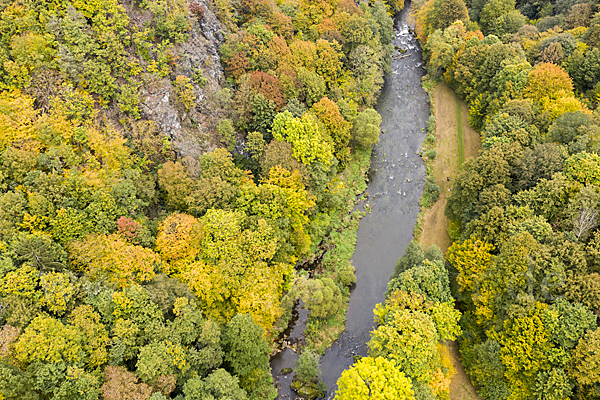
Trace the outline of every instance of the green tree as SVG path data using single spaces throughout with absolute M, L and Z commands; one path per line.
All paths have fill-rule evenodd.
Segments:
M 554 356 L 558 362 L 564 362 L 567 358 L 566 352 L 557 349 L 552 355 L 552 346 L 549 340 L 549 334 L 540 316 L 540 312 L 544 307 L 537 302 L 536 308 L 525 316 L 505 321 L 504 328 L 498 335 L 494 335 L 502 346 L 499 353 L 501 359 L 506 369 L 505 376 L 513 390 L 518 390 L 521 396 L 532 396 L 535 385 L 535 379 L 538 373 L 548 369 L 551 364 L 549 357 Z
M 205 378 L 195 377 L 188 380 L 183 387 L 183 392 L 185 396 L 185 400 L 225 399 L 236 400 L 246 400 L 247 396 L 245 391 L 239 387 L 238 378 L 229 374 L 225 369 L 217 369 Z
M 387 45 L 391 44 L 392 40 L 393 28 L 393 20 L 388 13 L 384 1 L 376 1 L 373 7 L 372 14 L 376 21 L 379 26 L 379 39 L 382 45 Z M 400 10 L 402 7 L 400 5 Z
M 584 41 L 590 46 L 597 48 L 600 48 L 600 13 L 596 13 L 591 21 L 588 29 L 585 33 L 583 37 Z
M 511 172 L 514 177 L 512 184 L 516 191 L 529 189 L 536 185 L 541 179 L 550 180 L 555 173 L 563 170 L 567 155 L 563 148 L 551 143 L 546 143 L 542 144 L 537 144 L 532 148 L 525 149 L 520 159 L 516 162 L 514 167 Z
M 358 145 L 365 149 L 379 142 L 379 135 L 381 120 L 381 116 L 373 109 L 369 108 L 359 113 L 354 121 L 353 132 L 354 139 Z
M 155 340 L 161 339 L 161 335 L 165 335 L 164 316 L 158 305 L 151 301 L 150 294 L 145 288 L 137 285 L 131 285 L 118 292 L 113 292 L 109 301 L 110 317 L 113 322 L 112 344 L 110 351 L 111 363 L 117 364 L 136 359 L 141 347 Z
M 101 383 L 97 376 L 76 367 L 70 367 L 67 371 L 66 378 L 59 387 L 55 390 L 53 399 L 60 400 L 95 400 L 99 399 L 101 392 Z
M 469 19 L 467 8 L 463 0 L 434 0 L 427 9 L 427 14 L 425 18 L 426 25 L 432 32 L 438 29 L 443 30 L 447 28 L 457 20 L 468 21 Z
M 583 151 L 573 155 L 566 160 L 565 164 L 564 173 L 567 179 L 584 184 L 593 184 L 597 185 L 600 184 L 600 157 L 596 154 Z
M 226 149 L 215 149 L 213 152 L 203 155 L 200 160 L 201 168 L 201 177 L 195 181 L 188 195 L 185 200 L 187 204 L 189 212 L 197 216 L 203 215 L 208 209 L 212 208 L 229 209 L 233 200 L 238 195 L 239 187 L 250 179 L 246 172 L 241 170 L 234 164 L 232 155 Z
M 260 398 L 274 399 L 276 395 L 269 372 L 269 347 L 263 335 L 264 331 L 260 326 L 256 324 L 250 315 L 238 314 L 227 324 L 223 332 L 222 343 L 225 354 L 225 362 L 232 373 L 240 378 L 240 386 L 247 391 L 251 399 Z
M 558 117 L 551 125 L 548 132 L 553 141 L 559 143 L 568 144 L 576 139 L 577 136 L 587 133 L 586 130 L 593 122 L 589 115 L 581 112 L 568 112 Z
M 300 68 L 298 71 L 298 78 L 303 86 L 303 92 L 305 101 L 308 106 L 312 106 L 313 104 L 317 102 L 325 95 L 326 89 L 326 84 L 325 80 L 321 76 L 314 72 L 310 71 L 305 68 Z
M 390 281 L 395 278 L 400 274 L 405 271 L 411 268 L 419 266 L 425 258 L 425 254 L 422 247 L 418 242 L 413 240 L 408 245 L 403 254 L 397 261 L 395 265 L 395 270 L 391 277 Z
M 317 318 L 327 318 L 336 314 L 342 305 L 342 295 L 339 286 L 330 278 L 308 279 L 304 278 L 300 278 L 296 283 L 300 296 L 311 311 L 311 316 Z
M 539 133 L 536 127 L 528 124 L 519 117 L 510 116 L 509 114 L 499 113 L 491 118 L 490 122 L 486 125 L 484 133 L 485 139 L 496 138 L 507 138 L 528 147 L 533 143 L 539 140 Z
M 291 144 L 287 142 L 282 142 L 275 140 L 268 144 L 265 151 L 264 156 L 260 163 L 262 175 L 263 178 L 268 178 L 270 172 L 274 167 L 279 166 L 286 169 L 291 172 L 295 171 L 299 171 L 305 183 L 310 182 L 310 174 L 306 165 L 298 161 L 294 158 Z
M 564 66 L 566 70 L 573 79 L 573 82 L 578 92 L 584 94 L 589 98 L 593 98 L 592 93 L 600 80 L 600 48 L 593 48 L 586 52 L 578 48 L 569 57 L 564 60 Z
M 396 290 L 402 290 L 413 293 L 423 294 L 428 300 L 436 302 L 445 302 L 450 301 L 452 297 L 450 291 L 448 273 L 442 261 L 434 261 L 424 260 L 421 264 L 406 270 L 398 275 L 399 276 L 388 283 L 387 294 L 391 293 Z
M 232 152 L 235 150 L 236 138 L 236 133 L 231 119 L 222 119 L 217 125 L 216 129 L 221 138 L 221 141 L 225 144 L 228 151 Z
M 585 333 L 592 330 L 596 325 L 596 317 L 591 311 L 581 304 L 573 304 L 563 299 L 559 299 L 545 310 L 543 319 L 547 330 L 550 332 L 550 339 L 560 347 L 564 349 L 570 349 L 574 348 Z
M 538 374 L 533 392 L 536 397 L 552 400 L 558 400 L 572 397 L 573 387 L 573 383 L 562 368 L 552 368 L 549 372 L 543 371 Z
M 185 349 L 180 344 L 174 344 L 168 341 L 154 341 L 140 349 L 137 360 L 136 367 L 136 375 L 145 383 L 155 386 L 159 384 L 160 378 L 175 375 L 183 375 L 190 368 Z
M 424 53 L 428 59 L 427 69 L 431 76 L 438 76 L 450 68 L 454 56 L 459 50 L 467 39 L 465 24 L 453 24 L 443 30 L 436 30 L 428 37 L 427 42 L 424 47 Z
M 296 375 L 295 378 L 297 380 L 302 384 L 316 383 L 320 380 L 321 376 L 321 372 L 319 366 L 319 355 L 313 352 L 309 349 L 306 349 L 299 357 L 295 364 L 294 369 Z
M 170 333 L 170 337 L 173 343 L 178 343 L 183 346 L 187 346 L 187 360 L 190 364 L 191 370 L 203 375 L 205 375 L 222 364 L 223 352 L 221 348 L 221 332 L 219 326 L 213 321 L 204 318 L 201 311 L 193 301 L 189 301 L 185 298 L 178 298 L 173 307 L 174 320 L 168 326 Z
M 486 33 L 491 30 L 495 22 L 497 22 L 499 18 L 515 9 L 515 0 L 493 0 L 493 1 L 485 3 L 485 5 L 481 11 L 479 18 L 479 22 L 482 28 Z
M 455 220 L 462 219 L 464 224 L 473 216 L 471 205 L 476 201 L 480 194 L 485 188 L 497 185 L 501 185 L 506 186 L 510 181 L 510 165 L 505 154 L 509 152 L 509 147 L 504 147 L 497 145 L 482 153 L 480 157 L 468 160 L 464 163 L 461 171 L 455 180 L 450 197 L 446 205 L 445 214 L 450 218 Z M 518 157 L 521 149 L 513 149 L 510 155 Z
M 249 128 L 253 130 L 261 133 L 267 142 L 270 142 L 272 138 L 271 130 L 270 129 L 273 123 L 273 120 L 277 113 L 278 108 L 274 101 L 267 99 L 263 94 L 259 93 L 252 98 L 252 110 L 253 116 Z M 228 143 L 232 143 L 230 140 Z
M 528 206 L 538 214 L 542 216 L 551 223 L 562 220 L 565 209 L 571 197 L 580 189 L 581 185 L 568 179 L 560 172 L 553 174 L 552 179 L 547 180 L 542 178 L 534 188 L 520 193 L 516 195 L 518 203 Z
M 19 399 L 28 400 L 39 400 L 40 398 L 38 394 L 33 389 L 33 382 L 21 371 L 16 367 L 8 363 L 0 362 L 0 393 L 6 400 L 15 400 Z
M 420 311 L 412 312 L 405 309 L 393 309 L 386 313 L 384 319 L 379 321 L 379 327 L 371 334 L 371 339 L 368 343 L 370 357 L 385 357 L 396 362 L 394 363 L 411 378 L 423 382 L 430 382 L 434 379 L 432 373 L 438 362 L 437 343 L 437 331 L 434 323 L 430 316 Z
M 340 32 L 346 41 L 346 45 L 348 49 L 348 52 L 360 45 L 367 44 L 373 35 L 373 31 L 371 30 L 370 25 L 364 18 L 357 14 L 352 14 L 343 27 Z
M 252 161 L 259 162 L 263 158 L 267 145 L 264 139 L 262 134 L 259 132 L 252 132 L 247 134 L 247 138 L 246 149 L 250 154 Z

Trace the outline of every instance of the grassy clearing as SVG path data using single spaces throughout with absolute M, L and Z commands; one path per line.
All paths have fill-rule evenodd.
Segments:
M 480 148 L 479 134 L 467 125 L 465 127 L 462 122 L 468 113 L 467 107 L 446 84 L 440 83 L 433 89 L 432 113 L 436 127 L 434 140 L 436 153 L 435 160 L 426 168 L 431 169 L 433 180 L 440 188 L 441 193 L 438 201 L 427 209 L 422 209 L 422 218 L 419 236 L 415 233 L 415 238 L 425 247 L 435 244 L 445 253 L 451 242 L 448 232 L 449 221 L 443 213 L 453 180 L 465 159 L 476 155 Z M 449 342 L 447 345 L 455 372 L 451 378 L 450 389 L 450 400 L 480 400 L 461 363 L 456 342 Z
M 454 177 L 459 169 L 461 161 L 461 152 L 464 158 L 464 150 L 461 151 L 462 136 L 461 132 L 465 132 L 462 126 L 462 113 L 461 106 L 452 90 L 446 84 L 440 83 L 435 88 L 433 95 L 434 99 L 432 113 L 436 121 L 435 138 L 437 156 L 430 167 L 432 171 L 433 181 L 440 189 L 440 195 L 438 200 L 431 208 L 424 210 L 423 227 L 423 232 L 417 239 L 425 248 L 435 243 L 444 253 L 451 243 L 450 238 L 447 233 L 448 221 L 444 213 L 445 204 L 449 196 Z

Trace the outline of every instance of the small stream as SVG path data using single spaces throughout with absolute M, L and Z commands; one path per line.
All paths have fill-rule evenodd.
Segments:
M 327 400 L 335 396 L 336 383 L 342 372 L 352 364 L 354 355 L 367 356 L 367 345 L 373 325 L 373 310 L 376 304 L 384 301 L 384 293 L 395 263 L 412 239 L 425 179 L 425 166 L 418 153 L 425 137 L 426 122 L 429 115 L 428 97 L 421 86 L 421 77 L 425 75 L 420 46 L 409 29 L 408 18 L 411 3 L 407 0 L 404 10 L 396 17 L 393 45 L 408 50 L 403 54 L 395 50 L 392 62 L 392 72 L 386 76 L 386 82 L 378 103 L 377 109 L 383 119 L 379 144 L 372 154 L 370 180 L 367 190 L 372 211 L 361 220 L 357 235 L 357 243 L 352 262 L 356 270 L 357 283 L 351 294 L 347 315 L 346 329 L 321 359 L 322 376 L 328 388 Z M 294 399 L 295 395 L 289 388 L 294 374 L 276 376 L 284 368 L 293 367 L 298 357 L 292 348 L 286 348 L 271 359 L 272 370 L 279 387 L 279 399 Z M 302 341 L 301 333 L 308 317 L 303 311 L 299 316 L 289 337 L 293 341 Z

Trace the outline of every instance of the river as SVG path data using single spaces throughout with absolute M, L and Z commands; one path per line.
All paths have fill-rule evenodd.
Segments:
M 419 202 L 425 182 L 425 166 L 418 154 L 425 136 L 426 123 L 429 116 L 429 99 L 421 86 L 421 77 L 425 75 L 420 45 L 410 31 L 408 19 L 411 3 L 407 1 L 404 10 L 396 17 L 393 41 L 393 46 L 408 50 L 403 54 L 395 50 L 390 72 L 387 76 L 377 107 L 382 119 L 380 142 L 372 154 L 370 180 L 367 190 L 369 194 L 368 202 L 372 208 L 371 212 L 362 218 L 357 234 L 357 243 L 352 263 L 356 269 L 357 283 L 351 294 L 346 319 L 346 329 L 335 343 L 325 353 L 320 362 L 322 377 L 328 388 L 327 400 L 334 397 L 337 381 L 342 372 L 352 364 L 354 355 L 367 356 L 367 345 L 373 325 L 373 309 L 377 303 L 383 302 L 388 280 L 393 271 L 396 260 L 401 256 L 412 237 L 419 210 Z M 292 350 L 287 349 L 273 358 L 272 367 L 275 375 L 283 368 L 291 366 L 297 357 Z M 278 399 L 294 398 L 289 388 L 293 374 L 277 377 L 280 386 Z M 308 318 L 303 313 L 298 321 Z M 295 327 L 291 336 L 297 334 Z

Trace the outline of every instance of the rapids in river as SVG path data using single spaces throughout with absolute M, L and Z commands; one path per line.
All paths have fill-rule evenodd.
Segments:
M 355 355 L 366 356 L 370 333 L 374 326 L 373 313 L 376 304 L 383 302 L 389 278 L 393 271 L 396 260 L 400 257 L 411 240 L 419 210 L 419 202 L 425 182 L 425 166 L 418 153 L 425 137 L 426 123 L 429 116 L 429 99 L 421 86 L 421 79 L 425 74 L 420 46 L 409 24 L 410 2 L 406 1 L 404 10 L 395 18 L 393 45 L 396 49 L 392 58 L 391 72 L 387 75 L 377 108 L 383 119 L 381 127 L 380 142 L 372 153 L 370 179 L 367 190 L 369 197 L 367 201 L 373 210 L 361 219 L 357 235 L 357 246 L 351 262 L 356 269 L 357 283 L 351 294 L 346 319 L 346 329 L 339 338 L 325 353 L 320 362 L 322 377 L 328 388 L 326 399 L 333 399 L 337 388 L 336 383 L 342 372 L 353 364 Z M 277 375 L 284 368 L 292 368 L 298 357 L 290 347 L 272 357 L 271 365 L 279 390 L 278 399 L 294 399 L 296 394 L 289 388 L 294 374 Z M 306 310 L 299 309 L 288 340 L 300 340 L 308 317 Z

